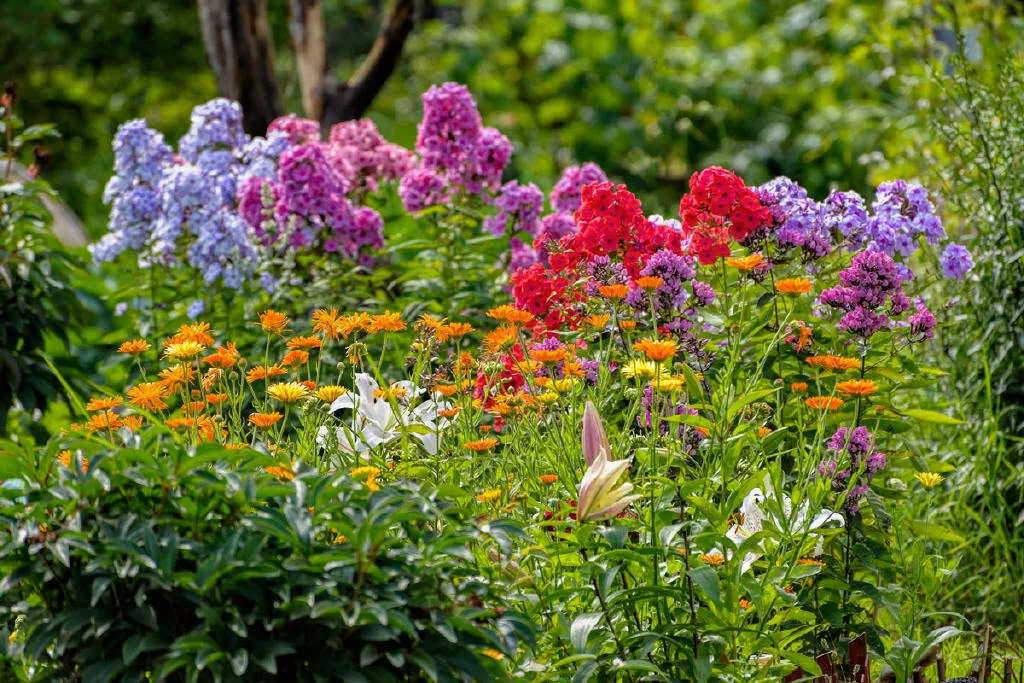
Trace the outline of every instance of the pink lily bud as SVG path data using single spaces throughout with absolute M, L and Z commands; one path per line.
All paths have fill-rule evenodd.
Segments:
M 600 453 L 605 453 L 606 457 L 610 457 L 610 446 L 599 414 L 594 404 L 589 400 L 585 406 L 582 430 L 582 450 L 584 459 L 588 467 L 592 465 Z

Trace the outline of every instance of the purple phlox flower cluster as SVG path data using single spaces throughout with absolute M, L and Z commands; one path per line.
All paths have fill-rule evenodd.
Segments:
M 840 273 L 840 285 L 823 291 L 820 298 L 821 303 L 846 312 L 839 324 L 840 329 L 867 339 L 880 329 L 889 325 L 889 317 L 880 310 L 889 302 L 888 314 L 899 315 L 909 310 L 910 302 L 902 289 L 900 274 L 892 258 L 882 252 L 864 251 L 853 257 L 850 267 Z
M 267 130 L 268 138 L 275 133 L 282 134 L 294 145 L 320 141 L 320 122 L 313 120 L 301 118 L 294 114 L 287 114 L 276 119 L 270 123 Z
M 841 426 L 828 441 L 827 446 L 830 457 L 819 465 L 819 474 L 832 480 L 833 489 L 838 492 L 849 491 L 846 501 L 846 509 L 853 513 L 859 510 L 859 500 L 868 490 L 870 480 L 886 466 L 886 454 L 875 450 L 873 434 L 865 427 L 861 426 L 851 429 Z M 848 457 L 848 465 L 840 469 L 840 463 L 846 464 Z M 851 485 L 850 478 L 855 475 L 856 479 Z
M 424 115 L 419 125 L 415 150 L 421 157 L 423 168 L 436 171 L 444 178 L 446 186 L 458 186 L 473 194 L 497 188 L 503 171 L 511 156 L 512 146 L 507 138 L 494 128 L 484 127 L 474 99 L 465 86 L 451 82 L 429 88 L 423 95 Z
M 416 157 L 412 152 L 400 146 L 386 141 L 381 135 L 372 120 L 364 119 L 342 122 L 332 126 L 329 137 L 329 157 L 335 165 L 336 170 L 346 176 L 357 191 L 377 191 L 381 182 L 394 182 L 416 166 Z
M 244 165 L 243 180 L 249 177 L 272 179 L 276 177 L 278 161 L 281 154 L 287 149 L 293 145 L 288 136 L 281 132 L 268 132 L 267 138 L 257 137 L 253 138 L 243 147 L 241 155 L 242 164 Z
M 242 124 L 242 110 L 238 103 L 222 98 L 217 98 L 194 108 L 191 117 L 191 128 L 179 141 L 179 152 L 186 161 L 199 164 L 202 153 L 227 150 L 233 151 L 241 148 L 249 141 Z
M 642 276 L 660 277 L 663 283 L 652 293 L 657 310 L 663 312 L 681 312 L 687 307 L 690 296 L 687 286 L 697 273 L 692 258 L 686 255 L 678 255 L 667 249 L 661 249 L 650 257 L 641 272 Z M 637 287 L 627 297 L 627 303 L 644 308 L 648 306 L 648 294 Z
M 756 189 L 758 198 L 771 214 L 775 237 L 781 246 L 786 247 L 801 248 L 810 259 L 820 258 L 832 252 L 831 234 L 826 224 L 824 206 L 808 197 L 806 190 L 787 177 L 778 177 Z M 756 241 L 763 236 L 754 234 L 747 241 Z
M 447 200 L 446 183 L 443 177 L 433 170 L 421 168 L 409 171 L 401 179 L 398 192 L 406 212 L 414 213 Z
M 837 233 L 850 241 L 854 241 L 862 234 L 868 219 L 868 213 L 864 199 L 858 193 L 851 191 L 832 191 L 822 204 L 824 225 L 831 233 Z
M 541 220 L 541 233 L 551 238 L 556 240 L 575 233 L 577 228 L 571 214 L 561 213 L 554 213 L 544 216 Z
M 908 317 L 909 331 L 911 338 L 918 341 L 923 341 L 934 337 L 934 332 L 937 322 L 935 317 L 926 306 L 924 299 L 919 297 L 914 300 L 915 313 Z
M 490 202 L 497 208 L 497 213 L 484 219 L 483 228 L 494 235 L 501 236 L 509 229 L 512 233 L 525 232 L 533 237 L 539 236 L 541 226 L 540 219 L 544 198 L 543 192 L 533 183 L 522 184 L 514 180 L 502 185 L 500 194 Z
M 968 271 L 970 271 L 974 266 L 973 258 L 967 249 L 961 245 L 956 243 L 949 243 L 940 258 L 940 263 L 943 275 L 948 278 L 952 278 L 958 280 L 962 280 Z
M 923 235 L 928 243 L 933 245 L 945 238 L 946 234 L 925 189 L 919 185 L 908 183 L 902 180 L 894 180 L 883 183 L 878 187 L 875 200 L 872 205 L 872 214 L 866 223 L 863 233 L 849 235 L 854 242 L 859 238 L 868 249 L 883 252 L 891 257 L 897 254 L 907 258 L 915 251 L 919 235 Z
M 658 214 L 653 214 L 647 217 L 647 220 L 655 225 L 668 227 L 677 231 L 682 231 L 682 223 L 678 219 L 666 218 Z
M 143 248 L 151 238 L 152 227 L 160 214 L 159 183 L 165 168 L 172 162 L 173 152 L 160 133 L 148 128 L 144 120 L 138 119 L 121 124 L 112 144 L 115 155 L 114 174 L 104 188 L 103 202 L 111 205 L 109 232 L 98 242 L 90 247 L 94 260 L 100 262 L 112 260 L 125 250 L 138 250 Z
M 205 301 L 201 299 L 196 299 L 187 307 L 186 314 L 190 319 L 195 320 L 205 312 L 206 308 Z
M 571 166 L 566 168 L 550 193 L 551 208 L 557 213 L 574 214 L 581 204 L 583 188 L 588 184 L 607 181 L 607 177 L 603 170 L 594 162 L 586 162 L 578 166 Z
M 630 284 L 631 280 L 622 263 L 612 261 L 608 256 L 597 256 L 586 264 L 586 280 L 585 287 L 587 296 L 592 297 L 599 296 L 599 286 L 614 284 Z

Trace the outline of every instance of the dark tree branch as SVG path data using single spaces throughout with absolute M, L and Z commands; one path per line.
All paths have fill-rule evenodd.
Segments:
M 321 0 L 290 0 L 291 21 L 289 27 L 298 71 L 303 107 L 307 117 L 316 120 L 320 120 L 323 112 L 323 103 L 324 83 L 326 76 L 326 37 Z
M 323 86 L 323 107 L 321 120 L 325 127 L 341 121 L 358 118 L 364 114 L 395 69 L 400 59 L 405 42 L 415 23 L 415 0 L 391 0 L 390 8 L 385 18 L 372 48 L 355 74 L 347 82 L 338 82 L 327 79 Z
M 275 67 L 274 50 L 265 0 L 197 0 L 203 37 L 208 59 L 215 74 L 219 90 L 224 96 L 239 102 L 243 110 L 243 120 L 245 131 L 256 136 L 264 134 L 270 122 L 283 112 Z

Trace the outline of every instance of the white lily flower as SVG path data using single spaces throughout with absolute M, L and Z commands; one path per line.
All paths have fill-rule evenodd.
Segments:
M 351 409 L 351 416 L 337 431 L 337 440 L 342 452 L 358 455 L 367 459 L 371 449 L 400 437 L 405 431 L 421 442 L 427 452 L 434 456 L 438 449 L 440 432 L 448 426 L 448 420 L 438 415 L 439 411 L 449 409 L 452 405 L 443 401 L 439 394 L 431 399 L 408 406 L 399 403 L 399 412 L 395 411 L 387 398 L 375 396 L 380 387 L 371 375 L 358 372 L 355 377 L 356 392 L 346 392 L 334 401 L 329 409 L 331 413 L 344 409 Z M 411 403 L 424 391 L 406 380 L 392 385 L 392 389 L 404 393 Z M 322 446 L 327 439 L 322 427 L 319 440 Z

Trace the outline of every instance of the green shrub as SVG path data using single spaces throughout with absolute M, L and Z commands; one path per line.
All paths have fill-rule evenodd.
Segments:
M 262 470 L 276 461 L 252 450 L 230 451 L 212 444 L 160 454 L 136 441 L 136 447 L 109 453 L 88 445 L 89 465 L 79 451 L 68 468 L 52 455 L 36 455 L 7 442 L 0 450 L 0 478 L 24 481 L 19 489 L 4 488 L 0 497 L 0 646 L 38 680 L 99 681 L 292 681 L 489 680 L 501 657 L 514 654 L 520 640 L 533 638 L 529 621 L 504 607 L 501 591 L 482 571 L 468 547 L 484 534 L 424 492 L 411 485 L 374 491 L 346 476 L 272 470 L 278 479 Z

